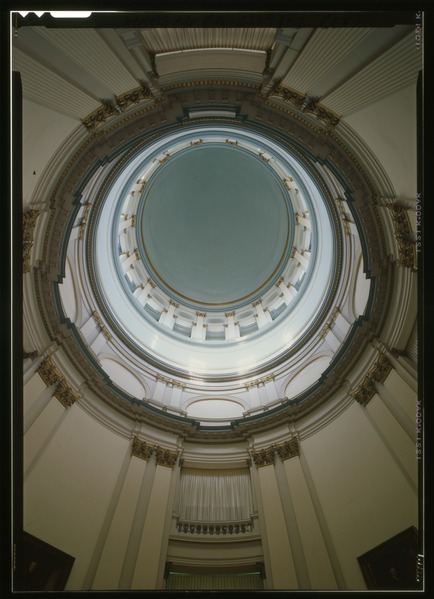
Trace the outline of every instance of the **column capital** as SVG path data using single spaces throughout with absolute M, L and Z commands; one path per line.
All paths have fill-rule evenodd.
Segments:
M 63 378 L 59 383 L 53 396 L 66 408 L 72 406 L 80 397 L 79 393 L 73 390 L 67 382 Z
M 157 461 L 157 465 L 165 466 L 166 467 L 173 468 L 176 463 L 178 457 L 180 452 L 176 452 L 156 446 L 155 450 L 156 454 Z
M 52 357 L 47 356 L 42 362 L 36 372 L 39 374 L 45 384 L 49 386 L 60 381 L 62 378 L 60 371 L 56 368 L 51 358 Z
M 299 456 L 299 443 L 297 438 L 294 438 L 287 441 L 282 444 L 279 444 L 275 446 L 276 451 L 281 459 L 283 461 L 287 460 L 293 457 Z
M 250 451 L 253 461 L 257 468 L 269 465 L 274 465 L 275 453 L 274 445 L 257 451 Z
M 144 441 L 140 440 L 136 435 L 133 438 L 131 449 L 131 455 L 147 461 L 149 460 L 152 455 L 154 451 L 154 446 L 148 444 Z

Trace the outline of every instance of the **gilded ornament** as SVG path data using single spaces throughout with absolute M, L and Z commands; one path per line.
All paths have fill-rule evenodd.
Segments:
M 63 407 L 67 408 L 73 405 L 80 397 L 78 393 L 74 391 L 63 378 L 59 383 L 53 396 L 63 405 Z
M 147 444 L 146 442 L 141 440 L 136 436 L 134 436 L 132 443 L 131 451 L 131 455 L 135 456 L 141 459 L 148 461 L 152 455 L 154 451 L 155 447 Z
M 52 357 L 46 357 L 42 362 L 36 372 L 38 373 L 47 387 L 59 382 L 62 378 L 60 371 L 56 368 L 51 358 Z
M 284 461 L 293 457 L 299 456 L 299 443 L 297 438 L 294 438 L 283 443 L 275 446 L 275 448 L 280 458 Z
M 270 446 L 270 447 L 262 449 L 258 451 L 250 451 L 253 461 L 257 468 L 274 464 L 275 456 L 275 450 L 274 446 Z
M 158 446 L 156 448 L 157 465 L 172 468 L 176 463 L 179 453 L 180 452 L 174 452 L 167 449 L 164 449 Z

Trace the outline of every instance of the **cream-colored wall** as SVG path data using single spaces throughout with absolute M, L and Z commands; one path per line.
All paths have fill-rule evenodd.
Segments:
M 171 517 L 171 483 L 176 470 L 167 467 L 132 456 L 130 436 L 117 429 L 109 430 L 80 405 L 81 399 L 66 410 L 54 396 L 48 401 L 38 373 L 25 386 L 25 402 L 32 411 L 39 400 L 45 403 L 25 434 L 25 443 L 30 443 L 27 475 L 24 486 L 24 530 L 77 558 L 66 586 L 68 590 L 90 589 L 105 590 L 124 588 L 147 589 L 158 588 L 160 574 L 165 562 L 204 566 L 266 562 L 267 588 L 296 589 L 307 583 L 313 588 L 366 589 L 357 560 L 358 556 L 412 525 L 417 526 L 416 452 L 411 453 L 412 441 L 377 393 L 365 408 L 355 401 L 334 420 L 299 441 L 300 455 L 286 459 L 264 467 L 255 468 L 256 493 L 260 493 L 259 529 L 263 537 L 220 539 L 214 543 L 211 538 L 171 535 L 166 554 L 164 530 Z M 383 387 L 409 416 L 417 397 L 409 385 L 402 385 L 393 369 Z M 223 463 L 229 460 L 227 447 L 208 446 L 207 454 L 221 452 Z M 280 441 L 275 437 L 266 439 L 266 446 Z M 198 459 L 203 459 L 203 447 L 197 446 Z M 289 438 L 293 434 L 283 428 L 279 433 Z M 193 460 L 194 446 L 190 445 L 187 453 Z
M 40 456 L 35 463 L 24 484 L 24 530 L 76 558 L 66 589 L 72 590 L 81 589 L 87 572 L 92 555 L 110 500 L 122 462 L 130 441 L 114 434 L 99 424 L 82 411 L 77 403 L 70 407 Z
M 23 104 L 23 198 L 24 205 L 28 204 L 32 198 L 36 184 L 56 149 L 80 123 L 77 119 L 56 112 L 32 101 L 24 99 Z
M 416 180 L 417 166 L 417 159 L 416 86 L 412 85 L 365 108 L 349 116 L 345 117 L 345 121 L 356 131 L 373 151 L 392 181 L 397 197 L 416 199 L 417 184 Z
M 310 473 L 344 578 L 346 589 L 365 589 L 365 583 L 357 561 L 357 557 L 410 526 L 417 526 L 417 495 L 400 468 L 389 449 L 364 412 L 365 408 L 354 402 L 338 419 L 301 443 L 302 453 Z

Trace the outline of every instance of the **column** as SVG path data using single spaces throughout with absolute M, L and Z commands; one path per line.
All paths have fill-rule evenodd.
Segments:
M 193 324 L 192 329 L 191 338 L 205 340 L 206 334 L 206 325 L 204 325 L 204 318 L 206 317 L 206 313 L 197 312 L 197 321 Z
M 165 589 L 165 581 L 164 576 L 169 539 L 172 526 L 173 509 L 180 472 L 180 464 L 178 458 L 172 470 L 169 492 L 168 493 L 168 502 L 162 541 L 156 589 Z
M 263 536 L 266 535 L 269 557 L 269 565 L 272 576 L 272 589 L 300 589 L 295 569 L 294 561 L 288 536 L 287 529 L 274 467 L 274 448 L 268 448 L 257 452 L 252 452 L 252 457 L 258 469 L 259 488 L 262 501 L 264 530 Z
M 290 285 L 289 287 L 285 284 L 283 278 L 281 278 L 278 283 L 278 286 L 282 292 L 284 298 L 286 303 L 288 304 L 293 298 L 296 294 L 297 293 L 293 286 Z
M 381 400 L 390 411 L 400 425 L 414 443 L 416 440 L 416 424 L 415 420 L 416 412 L 416 397 L 415 399 L 412 412 L 412 418 L 396 399 L 385 385 L 385 384 L 374 381 L 375 388 Z
M 275 473 L 284 515 L 288 537 L 290 541 L 297 579 L 300 589 L 322 588 L 320 587 L 312 587 L 306 561 L 303 545 L 301 539 L 299 528 L 299 524 L 297 520 L 291 493 L 282 458 L 275 458 Z
M 171 381 L 162 375 L 157 374 L 156 377 L 156 385 L 153 392 L 152 397 L 152 399 L 162 403 L 163 401 L 165 391 L 167 383 Z
M 127 252 L 127 254 L 125 258 L 121 262 L 122 268 L 124 273 L 132 266 L 134 262 L 138 260 L 139 256 L 137 250 L 134 250 L 130 256 Z
M 124 561 L 133 527 L 135 514 L 138 504 L 146 468 L 154 448 L 134 437 L 132 443 L 128 448 L 127 454 L 120 472 L 99 540 L 85 582 L 85 589 L 99 590 L 121 588 L 120 581 Z
M 57 387 L 57 382 L 47 387 L 46 387 L 39 375 L 35 374 L 31 381 L 32 384 L 30 389 L 26 386 L 24 390 L 24 426 L 23 431 L 25 435 L 27 432 L 46 407 L 54 394 Z
M 300 459 L 300 452 L 298 440 L 294 439 L 276 447 L 277 452 L 280 458 L 276 460 L 276 473 L 281 479 L 281 488 L 289 498 L 287 502 L 288 509 L 287 520 L 295 531 L 288 530 L 295 555 L 300 554 L 299 564 L 296 563 L 297 571 L 300 581 L 305 580 L 305 585 L 301 588 L 324 589 L 337 589 L 338 587 L 320 525 L 308 485 L 306 481 Z
M 381 354 L 376 362 L 366 375 L 357 389 L 351 395 L 361 406 L 363 412 L 377 432 L 409 483 L 417 491 L 417 465 L 415 444 L 389 408 L 385 403 L 392 403 L 391 397 L 382 389 L 384 401 L 377 394 L 377 384 L 385 382 L 390 376 L 392 367 L 386 356 Z M 394 405 L 393 410 L 399 417 L 403 417 L 403 412 L 399 410 L 398 406 Z
M 170 300 L 168 308 L 163 310 L 163 311 L 160 316 L 160 323 L 161 323 L 170 328 L 173 329 L 176 317 L 174 315 L 176 307 L 179 305 L 171 300 Z
M 27 477 L 37 460 L 51 440 L 55 432 L 66 414 L 66 409 L 73 405 L 80 395 L 72 389 L 61 375 L 50 357 L 46 357 L 41 363 L 36 374 L 48 390 L 42 392 L 41 396 L 42 401 L 38 403 L 31 402 L 27 419 L 25 423 L 24 450 L 24 477 Z M 39 390 L 43 389 L 36 378 L 35 384 Z
M 23 357 L 23 384 L 26 385 L 33 376 L 43 359 L 43 357 L 38 355 L 36 351 L 35 352 L 25 353 Z
M 253 304 L 256 310 L 255 318 L 257 319 L 258 328 L 260 328 L 265 325 L 271 322 L 272 322 L 272 320 L 271 316 L 268 311 L 264 310 L 262 306 L 261 299 Z
M 259 517 L 259 518 L 256 524 L 261 535 L 261 539 L 266 576 L 264 582 L 264 589 L 273 589 L 273 581 L 269 549 L 267 537 L 264 526 L 265 518 L 259 480 L 258 469 L 251 458 L 248 462 L 250 470 L 252 484 L 253 506 Z
M 134 295 L 143 306 L 145 305 L 148 298 L 151 290 L 155 287 L 155 284 L 150 280 L 152 279 L 149 279 L 144 287 L 139 286 L 135 291 L 133 295 Z
M 63 419 L 66 415 L 66 410 L 55 397 L 51 397 L 48 403 L 24 436 L 24 479 L 28 476 L 37 460 L 43 452 L 51 440 L 54 434 L 59 427 Z
M 327 552 L 328 559 L 333 572 L 333 577 L 335 581 L 338 589 L 346 589 L 345 582 L 334 546 L 322 508 L 308 464 L 304 455 L 302 446 L 299 444 L 299 460 L 300 466 L 315 516 L 324 544 L 325 551 Z M 294 493 L 294 500 L 297 506 L 299 503 Z M 312 580 L 316 580 L 316 575 L 312 574 Z M 329 581 L 331 584 L 332 577 L 327 575 Z M 322 555 L 323 562 L 325 565 L 326 559 Z M 324 564 L 323 567 L 327 572 L 327 568 Z M 303 532 L 303 536 L 307 533 Z M 318 550 L 322 552 L 322 548 Z
M 259 393 L 258 383 L 253 382 L 246 384 L 247 391 L 248 389 L 250 404 L 251 408 L 255 408 L 261 405 L 261 401 Z
M 230 313 L 226 313 L 225 315 L 227 319 L 227 323 L 225 325 L 225 339 L 231 339 L 240 337 L 239 324 L 235 322 L 234 318 L 235 316 L 235 311 Z
M 137 439 L 133 448 L 133 455 L 141 459 L 146 461 L 145 467 L 141 466 L 141 468 L 136 467 L 142 476 L 139 490 L 135 494 L 132 519 L 127 543 L 123 558 L 122 568 L 119 579 L 118 590 L 131 589 L 138 556 L 139 549 L 141 544 L 143 530 L 151 495 L 156 469 L 156 459 L 152 448 Z
M 156 468 L 143 527 L 141 529 L 141 536 L 133 578 L 130 588 L 140 590 L 157 588 L 164 534 L 166 517 L 168 510 L 172 473 L 172 469 L 178 457 L 178 453 L 156 447 Z M 162 563 L 164 568 L 165 558 Z
M 298 250 L 294 248 L 292 253 L 292 257 L 299 263 L 304 271 L 306 271 L 308 267 L 308 261 Z
M 175 381 L 173 381 L 173 387 L 172 394 L 170 400 L 170 406 L 173 407 L 180 408 L 181 406 L 182 397 L 183 389 L 185 388 L 185 384 Z

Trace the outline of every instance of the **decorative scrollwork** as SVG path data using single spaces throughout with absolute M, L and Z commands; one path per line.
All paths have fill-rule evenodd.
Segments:
M 132 443 L 131 450 L 131 455 L 135 456 L 141 459 L 148 461 L 152 455 L 155 449 L 155 447 L 148 444 L 144 441 L 140 440 L 137 436 L 134 436 Z
M 152 98 L 152 95 L 149 89 L 143 83 L 140 87 L 130 90 L 118 96 L 115 96 L 116 102 L 117 105 L 122 112 L 131 106 L 137 104 L 146 99 Z
M 179 454 L 179 452 L 174 452 L 167 449 L 164 449 L 158 446 L 155 449 L 157 461 L 157 465 L 159 465 L 171 468 L 175 465 Z
M 375 364 L 364 377 L 362 382 L 358 387 L 355 392 L 351 394 L 354 399 L 363 406 L 366 406 L 376 393 L 375 382 L 383 383 L 392 369 L 392 365 L 391 364 L 385 355 L 381 355 Z
M 320 104 L 319 98 L 310 98 L 298 92 L 285 87 L 278 82 L 271 91 L 270 95 L 282 99 L 285 103 L 289 103 L 302 112 L 312 114 L 327 125 L 327 126 L 334 127 L 340 122 L 340 117 Z
M 119 109 L 108 101 L 102 101 L 102 105 L 82 120 L 83 125 L 92 133 L 103 123 L 108 119 L 113 116 L 120 114 Z
M 293 457 L 299 456 L 299 443 L 297 437 L 287 441 L 282 444 L 276 445 L 275 448 L 280 458 L 284 461 Z
M 59 382 L 63 378 L 59 370 L 55 366 L 51 358 L 52 357 L 46 357 L 42 362 L 36 372 L 38 373 L 47 387 Z
M 67 408 L 73 405 L 80 397 L 80 395 L 72 389 L 68 383 L 62 378 L 57 387 L 54 396 L 63 406 L 63 407 Z
M 258 451 L 250 451 L 253 461 L 257 468 L 275 464 L 274 463 L 275 457 L 275 450 L 274 446 L 270 446 L 270 447 L 262 449 Z
M 411 238 L 411 225 L 405 208 L 397 204 L 388 204 L 387 207 L 390 211 L 394 225 L 395 235 L 397 241 L 399 253 L 399 258 L 402 265 L 409 268 L 414 268 L 415 264 L 415 245 Z
M 22 231 L 23 251 L 23 273 L 30 272 L 30 258 L 31 250 L 33 246 L 34 236 L 34 230 L 37 219 L 41 211 L 33 210 L 29 210 L 23 213 L 23 227 Z

